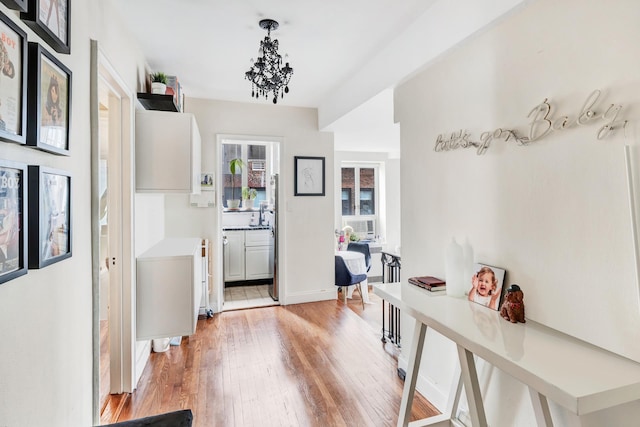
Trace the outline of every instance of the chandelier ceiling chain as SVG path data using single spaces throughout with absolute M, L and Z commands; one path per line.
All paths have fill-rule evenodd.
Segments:
M 251 58 L 251 67 L 245 74 L 245 79 L 251 81 L 252 85 L 252 97 L 258 98 L 263 96 L 267 99 L 271 91 L 273 94 L 273 103 L 277 104 L 278 98 L 282 98 L 284 94 L 289 92 L 288 84 L 293 73 L 293 68 L 291 68 L 285 57 L 285 63 L 284 67 L 282 66 L 283 60 L 282 56 L 278 53 L 278 48 L 279 44 L 277 39 L 272 40 L 270 36 L 271 30 L 276 30 L 279 26 L 277 21 L 270 19 L 264 19 L 259 22 L 260 27 L 267 30 L 268 34 L 260 43 L 260 47 L 257 58 L 255 62 Z

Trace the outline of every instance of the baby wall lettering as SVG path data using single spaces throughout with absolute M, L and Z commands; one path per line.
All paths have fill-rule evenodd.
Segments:
M 441 134 L 437 137 L 434 148 L 435 152 L 447 151 L 459 148 L 467 148 L 474 147 L 478 155 L 485 154 L 493 140 L 512 141 L 520 145 L 525 145 L 539 140 L 556 131 L 565 130 L 576 125 L 582 126 L 593 123 L 596 119 L 604 122 L 598 129 L 596 133 L 597 140 L 601 140 L 612 134 L 615 129 L 626 126 L 628 121 L 618 118 L 623 107 L 619 104 L 610 104 L 601 114 L 595 110 L 602 94 L 600 90 L 594 90 L 586 99 L 581 108 L 574 117 L 567 115 L 553 118 L 551 106 L 546 98 L 531 110 L 527 116 L 530 120 L 528 130 L 528 136 L 520 135 L 516 130 L 499 128 L 481 133 L 479 141 L 472 140 L 471 135 L 464 130 L 453 132 L 448 136 Z

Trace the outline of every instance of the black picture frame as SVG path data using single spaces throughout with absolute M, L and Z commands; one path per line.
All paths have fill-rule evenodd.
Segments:
M 0 285 L 27 273 L 27 221 L 25 220 L 28 207 L 27 190 L 28 186 L 27 173 L 27 165 L 16 162 L 7 161 L 0 159 Z
M 27 50 L 27 34 L 6 15 L 0 12 L 0 62 L 0 78 L 3 82 L 0 86 L 0 140 L 22 144 L 26 144 L 27 124 L 27 74 L 28 68 L 27 63 L 28 59 Z
M 68 258 L 72 256 L 71 245 L 72 232 L 71 225 L 71 174 L 65 171 L 37 165 L 33 166 L 28 167 L 29 206 L 28 210 L 29 216 L 28 267 L 35 269 L 43 268 Z
M 294 156 L 294 196 L 325 196 L 325 157 Z
M 71 19 L 70 6 L 71 0 L 28 0 L 27 10 L 20 13 L 20 18 L 39 36 L 56 51 L 65 54 L 70 54 L 70 25 Z M 55 22 L 51 22 L 52 15 L 55 15 Z
M 29 118 L 26 145 L 60 155 L 70 155 L 69 142 L 71 98 L 72 74 L 70 70 L 49 52 L 38 43 L 28 42 L 29 73 L 28 71 L 27 112 Z
M 5 6 L 9 8 L 9 9 L 16 10 L 23 12 L 27 12 L 28 9 L 27 0 L 0 0 Z

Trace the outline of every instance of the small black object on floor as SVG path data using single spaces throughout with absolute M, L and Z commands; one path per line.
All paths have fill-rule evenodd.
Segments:
M 108 426 L 115 427 L 192 427 L 193 415 L 191 409 L 187 409 L 142 418 L 120 422 L 119 423 L 104 425 L 100 427 Z

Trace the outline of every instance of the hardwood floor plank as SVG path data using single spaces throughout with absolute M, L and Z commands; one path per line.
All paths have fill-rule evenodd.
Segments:
M 194 427 L 225 426 L 391 426 L 396 424 L 403 384 L 396 374 L 397 360 L 380 340 L 380 323 L 375 326 L 373 310 L 380 311 L 380 305 L 368 304 L 363 312 L 358 298 L 344 304 L 341 300 L 223 312 L 209 319 L 199 319 L 196 333 L 164 353 L 153 353 L 135 392 L 124 404 L 118 420 L 122 421 L 175 410 L 189 408 L 194 412 Z M 412 411 L 413 420 L 439 413 L 425 400 L 418 395 Z

